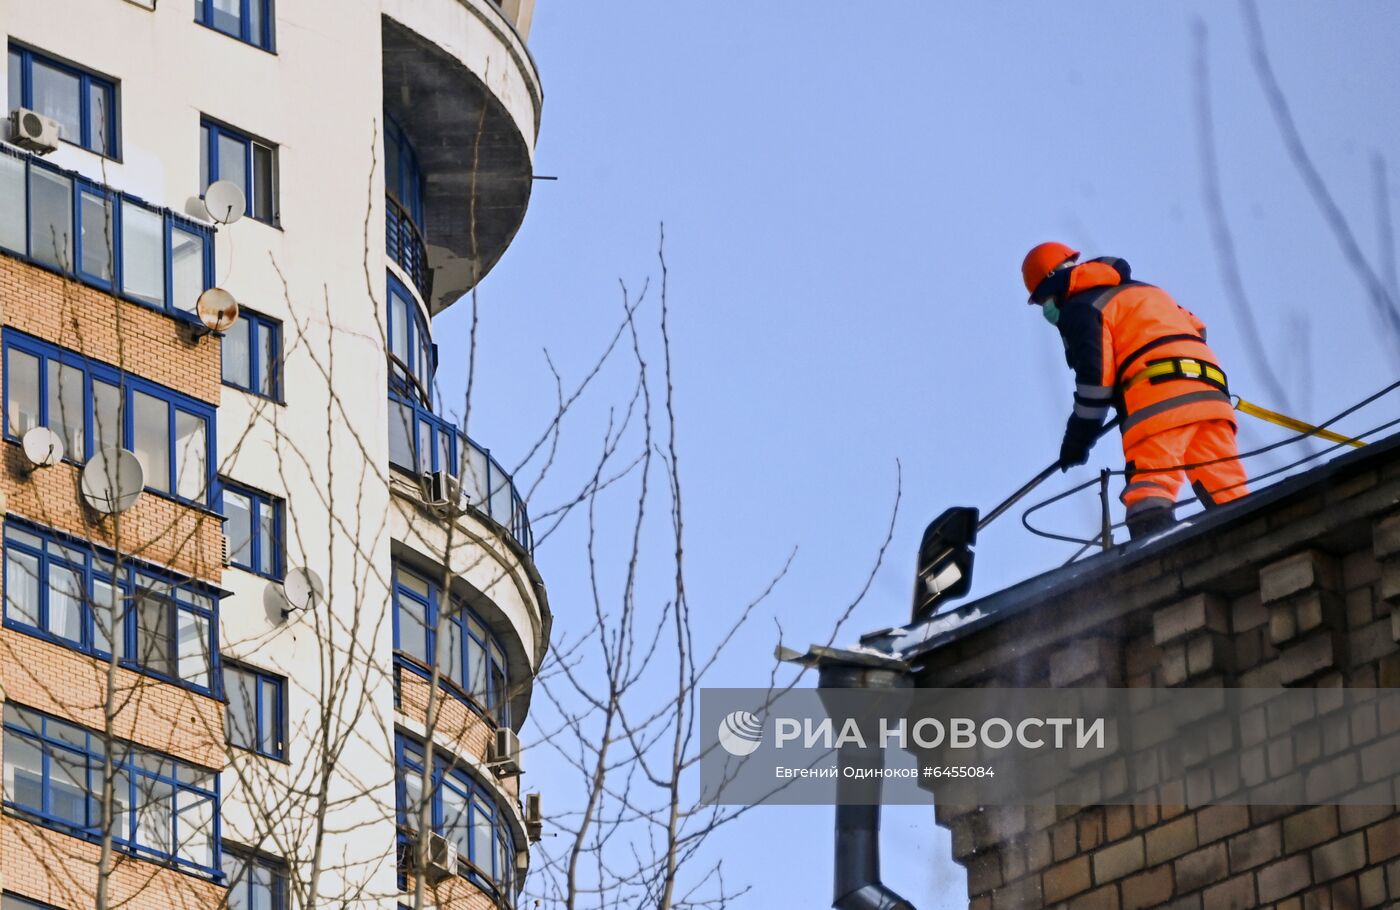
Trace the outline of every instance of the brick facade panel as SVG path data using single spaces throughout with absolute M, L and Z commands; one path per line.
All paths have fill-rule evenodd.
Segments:
M 115 692 L 120 709 L 113 728 L 116 736 L 213 770 L 221 770 L 226 762 L 224 739 L 224 704 L 218 700 L 118 667 Z M 96 731 L 103 730 L 104 694 L 107 689 L 107 666 L 105 662 L 12 629 L 0 629 L 0 693 L 5 699 L 70 721 Z
M 80 468 L 67 462 L 31 471 L 17 444 L 0 444 L 4 464 L 0 472 L 0 488 L 9 512 L 100 546 L 207 582 L 218 583 L 222 572 L 222 521 L 217 515 L 149 493 L 143 493 L 132 508 L 121 514 L 119 536 L 114 518 L 96 514 L 83 503 L 79 492 Z
M 221 389 L 221 357 L 218 337 L 208 335 L 192 342 L 189 327 L 162 313 L 63 278 L 36 266 L 0 255 L 0 284 L 6 292 L 0 302 L 3 324 L 104 363 L 123 369 L 217 406 Z
M 98 880 L 100 846 L 5 815 L 0 818 L 0 862 L 5 890 L 66 910 L 86 910 L 94 906 Z M 109 906 L 132 910 L 210 910 L 224 905 L 226 890 L 213 882 L 118 853 L 109 880 Z

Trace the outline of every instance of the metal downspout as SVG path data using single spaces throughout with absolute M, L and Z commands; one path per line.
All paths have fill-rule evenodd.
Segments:
M 837 804 L 835 808 L 834 839 L 833 909 L 838 910 L 915 910 L 912 904 L 884 885 L 880 879 L 880 797 L 882 786 L 879 778 L 857 780 L 844 776 L 846 766 L 869 767 L 884 763 L 880 750 L 846 745 L 840 747 L 838 757 L 842 772 L 837 781 Z M 888 689 L 909 687 L 912 681 L 904 672 L 853 665 L 828 663 L 820 667 L 819 689 Z

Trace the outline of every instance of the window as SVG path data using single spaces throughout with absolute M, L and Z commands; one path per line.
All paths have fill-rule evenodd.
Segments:
M 284 861 L 248 849 L 226 845 L 223 852 L 223 868 L 229 887 L 226 910 L 284 910 L 288 905 L 288 870 Z
M 232 564 L 270 578 L 281 579 L 283 571 L 283 504 L 282 500 L 224 480 L 222 493 L 224 524 Z
M 223 666 L 223 689 L 227 699 L 226 718 L 226 734 L 228 743 L 276 759 L 285 759 L 286 737 L 285 678 L 224 661 Z
M 240 307 L 240 315 L 234 325 L 224 333 L 222 340 L 222 377 L 223 383 L 275 401 L 281 401 L 281 323 Z
M 509 724 L 509 689 L 505 654 L 496 637 L 479 617 L 454 597 L 445 603 L 439 586 L 395 562 L 394 568 L 395 648 L 406 660 L 399 663 L 425 677 L 435 662 L 439 665 L 439 677 L 463 695 L 468 704 L 487 713 L 501 725 Z
M 390 360 L 390 390 L 411 397 L 432 408 L 433 376 L 437 361 L 436 348 L 432 341 L 427 321 L 423 316 L 420 308 L 406 287 L 391 274 L 388 278 L 388 333 Z
M 244 191 L 247 204 L 244 214 L 270 224 L 277 224 L 276 147 L 251 137 L 232 128 L 206 119 L 201 122 L 201 194 L 214 182 L 222 179 L 235 183 Z
M 275 52 L 275 37 L 273 0 L 195 0 L 195 20 L 199 23 L 270 52 Z
M 57 121 L 60 125 L 60 139 L 110 158 L 117 158 L 118 138 L 117 88 L 113 81 L 21 46 L 10 44 L 8 52 L 9 110 L 25 106 Z
M 449 421 L 434 414 L 425 407 L 391 392 L 389 396 L 388 427 L 390 465 L 418 474 L 443 470 L 460 481 L 463 502 L 503 527 L 525 551 L 533 552 L 532 532 L 525 504 L 516 489 L 510 474 L 484 449 L 478 446 Z
M 6 437 L 15 440 L 33 426 L 47 426 L 64 438 L 65 458 L 82 464 L 104 446 L 120 446 L 134 451 L 144 468 L 146 489 L 166 496 L 205 505 L 212 504 L 214 407 L 167 388 L 6 328 L 3 337 L 4 348 Z
M 113 839 L 119 850 L 213 878 L 219 877 L 218 781 L 215 773 L 132 744 L 122 743 L 110 750 L 114 776 Z M 7 702 L 3 711 L 3 754 L 5 810 L 49 827 L 92 840 L 99 838 L 105 750 L 101 736 L 71 723 Z
M 7 435 L 16 439 L 34 425 L 50 426 L 64 439 L 68 459 L 84 462 L 101 447 L 118 445 L 134 450 L 145 469 L 146 488 L 168 496 L 203 503 L 209 501 L 212 407 L 169 390 L 7 329 L 5 336 Z
M 55 910 L 48 905 L 36 902 L 8 893 L 0 897 L 0 910 Z
M 386 112 L 385 119 L 385 169 L 386 191 L 392 200 L 402 208 L 412 222 L 421 229 L 423 222 L 423 178 L 414 149 L 397 123 Z
M 0 148 L 0 248 L 50 268 L 72 275 L 81 282 L 192 321 L 199 294 L 213 283 L 213 247 L 210 230 L 167 210 L 157 210 L 136 199 L 34 158 Z
M 121 665 L 213 695 L 216 670 L 217 598 L 213 589 L 125 557 L 118 565 L 110 552 L 10 516 L 4 523 L 4 625 L 102 659 L 110 658 L 115 643 Z
M 402 269 L 424 299 L 431 298 L 432 277 L 423 236 L 424 224 L 423 190 L 424 180 L 414 149 L 397 123 L 385 113 L 386 250 L 391 260 Z
M 396 739 L 396 803 L 402 843 L 412 843 L 426 799 L 432 830 L 457 844 L 460 859 L 466 866 L 464 874 L 478 884 L 495 892 L 498 899 L 508 900 L 513 896 L 515 842 L 504 811 L 498 807 L 492 794 L 462 769 L 454 766 L 441 750 L 435 750 L 435 761 L 430 777 L 430 791 L 425 797 L 422 791 L 422 779 L 425 763 L 424 751 L 419 743 L 400 735 Z

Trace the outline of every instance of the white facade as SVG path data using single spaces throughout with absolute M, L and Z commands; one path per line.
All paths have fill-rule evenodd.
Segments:
M 246 306 L 282 324 L 283 363 L 281 403 L 225 386 L 217 413 L 220 475 L 285 501 L 285 568 L 308 567 L 326 582 L 326 603 L 282 619 L 273 580 L 235 567 L 223 571 L 220 652 L 288 679 L 288 762 L 235 750 L 223 775 L 223 838 L 287 857 L 296 878 L 306 869 L 320 869 L 319 901 L 391 908 L 401 901 L 395 858 L 394 731 L 422 732 L 422 722 L 395 709 L 392 556 L 404 553 L 424 575 L 451 569 L 454 586 L 492 629 L 510 663 L 514 728 L 519 728 L 548 635 L 548 607 L 518 519 L 497 521 L 469 506 L 449 536 L 446 519 L 422 504 L 420 477 L 391 466 L 386 277 L 395 274 L 425 313 L 449 306 L 496 262 L 523 218 L 541 101 L 538 76 L 524 44 L 534 0 L 276 0 L 273 53 L 194 21 L 194 0 L 0 0 L 0 25 L 9 41 L 105 76 L 118 85 L 120 154 L 115 160 L 66 144 L 46 160 L 157 205 L 192 214 L 201 210 L 200 118 L 226 124 L 276 147 L 277 224 L 246 217 L 216 233 L 216 282 Z M 409 273 L 386 254 L 385 107 L 392 110 L 423 162 L 426 257 L 437 291 L 426 300 Z M 308 811 L 321 800 L 289 797 L 284 787 L 317 788 L 326 710 L 337 752 L 324 801 L 331 808 L 321 844 Z M 523 852 L 527 843 L 516 795 L 483 766 L 485 754 L 463 754 L 457 763 L 495 791 Z M 495 159 L 460 143 L 473 124 L 490 124 Z M 499 192 L 488 214 L 473 215 L 462 199 Z M 420 63 L 385 62 L 390 35 L 400 56 Z

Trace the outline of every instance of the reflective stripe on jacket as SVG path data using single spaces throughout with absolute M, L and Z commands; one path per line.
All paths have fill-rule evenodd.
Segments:
M 1164 290 L 1141 282 L 1126 281 L 1110 261 L 1091 260 L 1072 269 L 1057 324 L 1064 343 L 1067 361 L 1075 374 L 1074 421 L 1100 426 L 1112 404 L 1124 416 L 1121 428 L 1125 448 L 1154 433 L 1205 420 L 1219 419 L 1236 422 L 1228 395 L 1215 384 L 1196 379 L 1170 379 L 1139 382 L 1124 391 L 1125 384 L 1146 365 L 1160 359 L 1185 357 L 1220 366 L 1204 339 L 1205 326 L 1196 316 L 1177 304 Z

